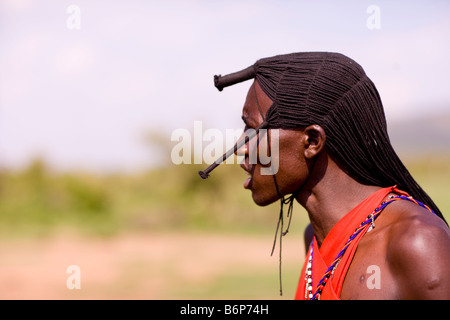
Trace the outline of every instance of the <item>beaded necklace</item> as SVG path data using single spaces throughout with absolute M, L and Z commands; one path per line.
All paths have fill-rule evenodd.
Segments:
M 410 201 L 422 207 L 435 214 L 428 206 L 410 197 L 399 195 L 395 196 L 391 195 L 384 201 L 370 214 L 367 217 L 354 232 L 350 237 L 327 270 L 317 286 L 315 293 L 312 290 L 312 273 L 313 253 L 314 239 L 310 247 L 309 256 L 305 272 L 305 299 L 314 300 L 320 300 L 320 297 L 323 290 L 328 281 L 333 274 L 341 259 L 347 249 L 354 238 L 356 238 L 359 233 L 368 226 L 365 232 L 371 231 L 375 226 L 374 221 L 386 206 L 394 201 L 402 199 Z

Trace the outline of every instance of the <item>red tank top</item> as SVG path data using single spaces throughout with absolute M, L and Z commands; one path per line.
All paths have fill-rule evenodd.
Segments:
M 319 248 L 314 236 L 313 255 L 310 278 L 312 281 L 312 292 L 314 293 L 320 281 L 329 267 L 333 262 L 347 242 L 349 238 L 360 225 L 381 203 L 387 196 L 391 192 L 401 195 L 410 196 L 406 193 L 399 190 L 395 186 L 378 190 L 345 215 L 330 231 Z M 339 300 L 343 282 L 354 255 L 359 242 L 370 226 L 368 223 L 363 230 L 357 235 L 349 245 L 323 289 L 320 295 L 320 299 L 335 300 Z M 311 248 L 310 246 L 301 274 L 295 297 L 298 300 L 309 299 L 309 291 L 307 285 L 307 269 Z

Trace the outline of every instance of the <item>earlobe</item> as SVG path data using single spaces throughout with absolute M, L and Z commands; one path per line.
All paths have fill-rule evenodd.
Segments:
M 325 131 L 321 126 L 317 125 L 311 125 L 306 127 L 304 131 L 305 147 L 305 157 L 308 159 L 314 158 L 316 156 L 324 149 L 326 140 L 326 135 Z

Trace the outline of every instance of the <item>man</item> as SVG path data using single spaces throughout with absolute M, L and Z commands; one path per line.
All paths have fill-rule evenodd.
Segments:
M 245 101 L 242 116 L 247 129 L 268 129 L 267 144 L 277 128 L 278 140 L 277 150 L 269 145 L 269 154 L 278 160 L 278 170 L 272 175 L 260 174 L 266 165 L 259 161 L 252 163 L 249 156 L 266 140 L 260 133 L 255 139 L 238 144 L 233 151 L 245 157 L 242 168 L 250 174 L 243 186 L 251 191 L 254 203 L 264 206 L 281 199 L 283 208 L 287 195 L 291 211 L 294 198 L 306 209 L 311 223 L 305 233 L 305 243 L 308 249 L 296 296 L 297 299 L 450 299 L 450 231 L 438 208 L 411 176 L 394 151 L 389 141 L 382 103 L 375 86 L 356 62 L 341 54 L 322 52 L 288 54 L 262 59 L 247 69 L 224 77 L 216 76 L 215 83 L 219 90 L 228 85 L 255 78 Z M 205 177 L 221 160 L 200 174 Z M 368 282 L 372 274 L 378 278 Z M 283 211 L 280 216 L 282 230 Z

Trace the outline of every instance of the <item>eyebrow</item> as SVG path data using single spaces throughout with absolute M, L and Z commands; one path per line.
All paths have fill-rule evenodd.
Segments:
M 249 123 L 251 122 L 250 119 L 251 121 L 250 117 L 242 115 L 242 117 L 241 117 L 243 121 L 246 126 L 252 128 L 253 126 Z

